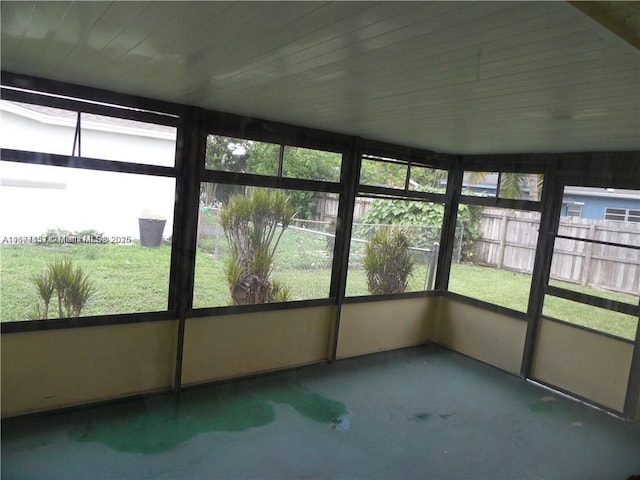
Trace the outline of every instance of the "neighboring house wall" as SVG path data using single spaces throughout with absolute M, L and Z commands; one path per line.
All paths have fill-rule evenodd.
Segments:
M 598 220 L 605 220 L 605 209 L 611 208 L 640 211 L 640 191 L 623 191 L 619 190 L 611 191 L 604 189 L 595 189 L 586 187 L 566 187 L 563 195 L 561 215 Z M 496 194 L 497 175 L 489 175 L 485 181 L 472 184 L 463 183 L 464 190 L 477 194 L 491 196 Z M 637 214 L 632 218 L 636 222 Z
M 163 237 L 172 235 L 175 179 L 127 174 L 103 173 L 98 174 L 89 170 L 3 162 L 0 171 L 0 201 L 3 206 L 0 216 L 0 237 L 41 235 L 48 229 L 60 228 L 72 231 L 87 229 L 95 229 L 108 235 L 139 237 L 138 218 L 146 208 L 167 219 Z M 175 155 L 175 129 L 110 118 L 102 122 L 94 116 L 82 122 L 81 151 L 83 156 L 103 159 L 173 166 Z M 71 156 L 73 149 L 76 120 L 71 116 L 55 117 L 44 111 L 34 111 L 6 102 L 0 102 L 2 108 L 0 145 L 4 148 L 38 151 Z
M 569 204 L 577 204 L 582 205 L 582 209 L 581 218 L 600 220 L 605 219 L 605 210 L 607 207 L 640 210 L 640 199 L 608 197 L 601 196 L 597 197 L 592 196 L 567 193 L 563 198 L 562 216 L 567 216 L 567 209 Z

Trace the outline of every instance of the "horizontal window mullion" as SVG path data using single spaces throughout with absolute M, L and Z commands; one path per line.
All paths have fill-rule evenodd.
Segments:
M 345 296 L 344 303 L 347 304 L 366 303 L 371 302 L 413 298 L 420 298 L 431 297 L 439 295 L 439 292 L 432 290 L 427 290 L 423 291 L 407 291 L 399 293 L 374 294 L 362 295 L 357 295 Z
M 362 185 L 358 187 L 358 196 L 373 197 L 377 198 L 381 197 L 386 198 L 392 198 L 424 200 L 439 203 L 444 203 L 446 199 L 446 194 L 442 194 L 426 192 L 422 192 L 411 190 L 392 189 L 385 187 L 379 187 Z
M 176 126 L 183 121 L 181 117 L 185 110 L 183 106 L 155 100 L 103 91 L 44 79 L 29 78 L 29 83 L 24 86 L 24 79 L 16 79 L 21 76 L 2 71 L 2 79 L 1 98 L 5 100 L 22 102 L 45 106 L 119 117 L 132 120 L 137 119 L 144 121 L 165 125 Z
M 509 199 L 492 197 L 478 197 L 463 194 L 460 198 L 460 203 L 465 204 L 494 207 L 523 210 L 526 211 L 541 211 L 542 207 L 540 202 L 537 201 Z
M 551 234 L 557 239 L 561 239 L 577 241 L 607 246 L 617 247 L 630 249 L 635 250 L 640 250 L 640 245 L 623 244 L 615 242 L 604 241 L 602 240 L 585 238 L 573 237 L 565 235 L 559 234 Z
M 498 313 L 505 314 L 521 320 L 528 320 L 527 313 L 522 311 L 511 308 L 493 303 L 480 299 L 448 290 L 441 292 L 444 297 L 452 299 Z
M 256 304 L 219 306 L 201 308 L 197 307 L 188 311 L 186 315 L 187 321 L 191 318 L 213 317 L 218 316 L 234 314 L 254 313 L 305 308 L 313 307 L 330 306 L 335 305 L 336 301 L 335 297 L 324 298 L 297 300 L 282 302 L 275 302 Z
M 203 123 L 203 130 L 209 135 L 224 136 L 288 146 L 306 148 L 345 154 L 351 149 L 352 137 L 341 134 L 264 120 L 257 118 L 247 117 L 226 113 L 207 111 Z
M 9 161 L 19 163 L 46 165 L 101 171 L 137 174 L 168 177 L 177 177 L 177 171 L 175 167 L 168 167 L 153 165 L 141 164 L 76 156 L 8 149 L 2 148 L 0 151 L 0 158 L 4 161 Z
M 636 316 L 640 315 L 640 306 L 626 303 L 614 300 L 565 289 L 549 285 L 545 289 L 545 293 L 552 296 L 590 305 L 617 312 Z
M 453 157 L 451 156 L 430 151 L 365 139 L 361 139 L 360 142 L 362 155 L 366 156 L 383 157 L 375 160 L 389 161 L 390 163 L 394 159 L 396 163 L 411 163 L 417 165 L 439 169 L 447 170 L 453 168 Z M 383 158 L 388 158 L 391 160 L 383 160 Z
M 388 158 L 377 156 L 372 155 L 365 153 L 362 154 L 362 159 L 365 160 L 378 162 L 397 165 L 405 166 L 406 167 L 410 162 L 403 160 L 392 158 Z
M 55 319 L 35 320 L 7 321 L 0 323 L 0 331 L 3 334 L 62 329 L 102 326 L 136 323 L 177 320 L 177 312 L 170 310 L 160 311 L 102 315 Z
M 205 170 L 201 175 L 201 181 L 205 182 L 238 185 L 256 186 L 272 188 L 282 188 L 298 190 L 340 193 L 342 190 L 342 185 L 338 183 L 288 178 L 280 178 L 272 176 L 210 170 Z
M 633 345 L 634 341 L 630 339 L 614 334 L 583 325 L 582 325 L 548 315 L 542 314 L 541 318 L 546 320 L 564 325 L 577 329 L 589 332 L 598 335 L 624 342 Z
M 488 154 L 486 155 L 466 155 L 462 157 L 462 168 L 466 171 L 483 171 L 485 172 L 498 171 L 505 173 L 538 174 L 544 174 L 546 167 L 554 161 L 554 156 L 549 154 L 498 154 L 494 155 Z

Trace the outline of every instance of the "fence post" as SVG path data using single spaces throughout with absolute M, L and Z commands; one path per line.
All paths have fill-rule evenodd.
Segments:
M 425 287 L 425 290 L 432 290 L 433 288 L 435 276 L 437 262 L 439 253 L 439 243 L 435 242 L 431 251 L 429 255 L 429 266 L 427 280 Z
M 199 205 L 198 210 L 197 226 L 196 241 L 196 245 L 199 245 L 201 233 L 202 212 L 202 211 L 200 206 Z
M 461 259 L 462 248 L 464 240 L 465 225 L 466 224 L 462 223 L 460 229 L 459 238 L 456 255 L 456 264 L 459 264 Z
M 503 210 L 501 220 L 499 238 L 499 246 L 497 262 L 497 268 L 502 269 L 504 265 L 505 248 L 506 242 L 507 233 L 508 219 L 507 212 Z
M 589 282 L 589 272 L 591 264 L 592 259 L 593 247 L 593 243 L 586 242 L 580 275 L 580 286 L 586 286 Z M 593 240 L 595 237 L 595 233 L 596 225 L 592 223 L 589 227 L 589 231 L 587 237 L 588 240 Z

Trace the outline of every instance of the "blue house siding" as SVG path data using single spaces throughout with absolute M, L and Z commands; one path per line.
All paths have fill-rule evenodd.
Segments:
M 578 216 L 582 218 L 597 220 L 605 220 L 605 209 L 611 208 L 640 211 L 640 191 L 632 190 L 609 190 L 605 188 L 577 187 L 567 187 L 563 196 L 561 216 Z M 483 181 L 471 184 L 463 183 L 463 191 L 486 196 L 496 196 L 497 176 L 493 174 Z M 633 216 L 637 222 L 638 215 Z
M 581 217 L 590 219 L 601 220 L 605 218 L 605 210 L 607 207 L 640 210 L 640 199 L 632 199 L 604 197 L 596 197 L 587 195 L 571 194 L 566 194 L 563 198 L 562 215 L 566 217 L 567 213 L 568 205 L 573 203 L 582 204 L 582 210 Z

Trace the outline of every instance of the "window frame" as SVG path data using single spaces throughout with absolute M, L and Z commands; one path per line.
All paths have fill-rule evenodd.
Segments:
M 345 304 L 408 298 L 431 296 L 439 293 L 437 280 L 446 251 L 442 247 L 446 237 L 445 226 L 447 205 L 451 203 L 446 192 L 440 193 L 424 192 L 411 189 L 410 185 L 411 165 L 442 170 L 447 173 L 447 190 L 455 167 L 455 159 L 431 152 L 408 148 L 395 148 L 373 141 L 364 141 L 358 152 L 357 170 L 354 194 L 354 200 L 359 197 L 381 199 L 428 202 L 443 204 L 445 211 L 440 229 L 440 246 L 436 263 L 436 276 L 433 290 L 414 291 L 388 294 L 371 294 L 352 296 L 346 296 L 346 277 L 348 273 L 348 266 L 345 270 L 344 299 Z M 359 181 L 363 159 L 407 166 L 403 188 L 386 187 L 363 184 Z M 353 223 L 353 219 L 349 226 L 349 243 L 347 247 L 347 265 L 351 250 L 350 246 Z
M 618 221 L 628 223 L 640 223 L 640 209 L 635 209 L 623 207 L 605 207 L 603 220 Z M 621 216 L 624 218 L 607 218 L 607 215 Z M 612 213 L 611 210 L 617 210 L 625 213 Z M 630 220 L 631 217 L 638 218 L 635 220 Z
M 352 141 L 348 141 L 344 136 L 329 133 L 326 137 L 320 138 L 317 131 L 301 127 L 294 127 L 281 124 L 216 112 L 204 112 L 198 136 L 199 143 L 198 154 L 197 181 L 198 189 L 202 183 L 211 183 L 291 190 L 334 193 L 338 195 L 339 211 L 345 208 L 344 194 L 347 190 L 348 168 L 347 163 L 352 151 Z M 252 173 L 232 172 L 208 169 L 205 164 L 206 141 L 210 134 L 279 145 L 277 175 L 264 175 Z M 189 303 L 186 315 L 190 317 L 200 317 L 222 315 L 233 313 L 244 313 L 315 306 L 336 305 L 340 286 L 337 280 L 340 274 L 341 265 L 338 244 L 344 234 L 337 229 L 331 269 L 330 291 L 326 298 L 298 300 L 251 305 L 237 305 L 202 307 L 193 307 L 193 283 L 189 298 Z M 342 156 L 341 163 L 340 177 L 338 181 L 324 181 L 287 177 L 283 175 L 284 147 L 297 147 L 340 154 Z M 193 249 L 195 274 L 195 257 L 197 250 L 194 242 Z
M 184 122 L 180 115 L 182 109 L 166 102 L 158 102 L 131 96 L 112 96 L 109 92 L 87 89 L 93 94 L 83 98 L 61 94 L 51 93 L 50 88 L 58 83 L 35 80 L 24 88 L 18 88 L 5 84 L 5 75 L 3 71 L 3 83 L 1 87 L 2 100 L 62 109 L 77 113 L 87 113 L 172 127 L 177 128 L 174 166 L 165 166 L 142 164 L 72 155 L 53 154 L 30 150 L 21 150 L 5 148 L 0 148 L 0 158 L 5 161 L 18 163 L 80 169 L 99 172 L 107 172 L 173 178 L 175 183 L 172 239 L 176 238 L 180 228 L 178 207 L 180 187 L 179 181 L 182 162 L 181 147 L 184 136 Z M 167 294 L 167 307 L 164 311 L 134 312 L 41 320 L 8 320 L 0 323 L 0 332 L 5 333 L 45 330 L 169 320 L 177 318 L 178 312 L 178 296 L 174 287 L 177 274 L 177 243 L 172 240 Z M 127 98 L 132 106 L 121 105 L 118 101 Z
M 549 186 L 555 164 L 555 160 L 551 157 L 544 155 L 531 155 L 529 159 L 516 155 L 501 154 L 499 155 L 471 155 L 461 158 L 458 177 L 452 187 L 453 191 L 451 195 L 456 205 L 452 223 L 449 227 L 449 241 L 448 266 L 446 272 L 446 278 L 441 280 L 441 286 L 444 296 L 500 313 L 525 321 L 529 321 L 536 316 L 533 300 L 538 297 L 539 265 L 542 258 L 543 244 L 545 240 L 542 236 L 545 208 L 549 201 L 552 190 Z M 527 310 L 523 312 L 458 293 L 449 290 L 449 282 L 457 222 L 458 207 L 463 204 L 514 210 L 540 212 L 541 222 L 534 257 L 532 276 L 527 304 Z M 503 198 L 499 196 L 500 186 L 500 178 L 503 173 L 538 174 L 544 175 L 542 194 L 539 200 L 521 200 Z M 469 171 L 498 173 L 499 177 L 496 187 L 496 196 L 475 196 L 463 194 L 463 179 L 464 173 Z
M 571 203 L 567 203 L 566 214 L 567 217 L 582 218 L 582 214 L 584 207 L 584 203 L 573 202 Z M 577 207 L 577 212 L 576 212 L 575 208 Z
M 621 341 L 634 343 L 635 341 L 592 328 L 576 324 L 547 315 L 543 315 L 544 300 L 547 295 L 593 306 L 611 311 L 630 315 L 638 318 L 638 333 L 640 333 L 640 301 L 636 304 L 629 303 L 588 294 L 556 286 L 550 284 L 550 267 L 553 259 L 555 240 L 560 239 L 579 241 L 591 244 L 625 248 L 635 250 L 640 250 L 640 245 L 632 245 L 593 239 L 574 237 L 558 233 L 559 224 L 562 211 L 558 209 L 556 218 L 552 219 L 553 227 L 548 234 L 548 262 L 549 268 L 545 276 L 540 303 L 540 318 L 565 324 L 601 335 L 615 338 Z M 625 189 L 626 185 L 613 185 L 603 184 L 601 178 L 596 181 L 575 182 L 570 178 L 559 178 L 556 184 L 557 188 L 556 195 L 563 196 L 565 188 L 574 186 L 600 188 L 609 188 L 613 187 Z

